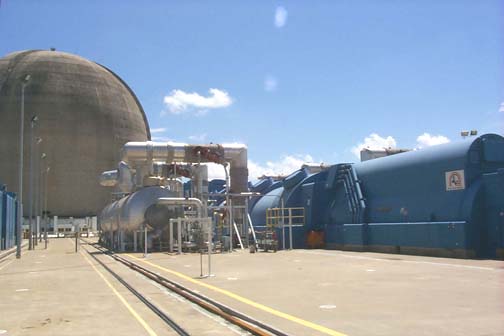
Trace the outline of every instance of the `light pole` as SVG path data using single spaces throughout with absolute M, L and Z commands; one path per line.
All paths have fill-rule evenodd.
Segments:
M 31 230 L 30 239 L 33 240 L 32 249 L 37 245 L 38 209 L 38 200 L 39 184 L 38 180 L 39 154 L 39 146 L 42 141 L 41 137 L 37 137 L 35 141 L 34 153 L 33 166 L 33 171 L 30 171 L 30 175 L 33 175 L 34 184 L 33 193 L 33 210 L 34 222 L 30 230 Z
M 31 118 L 30 137 L 30 141 L 29 145 L 30 151 L 29 186 L 29 243 L 29 250 L 33 250 L 33 192 L 34 194 L 33 185 L 33 171 L 34 159 L 33 155 L 34 155 L 33 137 L 34 129 L 39 118 L 35 115 Z
M 48 175 L 50 170 L 50 167 L 48 163 L 45 171 L 45 175 L 44 200 L 44 209 L 43 213 L 45 214 L 44 229 L 44 231 L 45 249 L 47 249 L 48 239 L 48 222 L 47 209 L 48 189 L 47 183 L 48 179 Z
M 42 208 L 42 182 L 43 162 L 45 162 L 46 154 L 42 153 L 39 157 L 38 167 L 36 168 L 37 180 L 36 207 L 36 213 L 37 219 L 36 224 L 37 222 L 35 241 L 35 245 L 38 245 L 38 242 L 42 242 L 42 237 L 40 233 L 41 226 L 41 222 L 42 214 L 41 216 Z
M 19 168 L 19 186 L 18 205 L 17 232 L 16 239 L 17 241 L 16 258 L 21 258 L 22 231 L 23 211 L 23 204 L 22 206 L 23 198 L 23 153 L 24 145 L 23 141 L 24 129 L 24 96 L 25 88 L 31 78 L 29 74 L 26 74 L 22 80 L 21 87 L 21 105 L 20 128 L 20 139 Z

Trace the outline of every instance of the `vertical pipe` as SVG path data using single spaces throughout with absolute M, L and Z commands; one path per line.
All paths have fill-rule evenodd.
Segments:
M 120 229 L 119 234 L 119 250 L 122 252 L 126 251 L 125 250 L 124 232 L 124 230 L 122 229 Z
M 284 220 L 285 222 L 284 213 L 284 200 L 282 196 L 281 203 L 281 216 L 282 232 L 282 249 L 285 250 L 285 225 Z
M 42 168 L 43 165 L 41 160 L 38 175 L 39 173 L 39 213 L 40 219 L 39 219 L 37 231 L 39 235 L 39 242 L 42 242 L 42 234 L 41 230 L 43 225 L 43 191 L 44 183 L 43 174 L 44 170 Z M 44 155 L 40 158 L 45 160 L 45 153 L 42 154 Z
M 226 182 L 226 206 L 228 213 L 227 220 L 228 218 L 229 224 L 228 222 L 229 232 L 229 251 L 231 254 L 233 245 L 232 242 L 232 213 L 232 207 L 230 207 L 231 199 L 230 201 L 229 191 L 230 191 L 229 187 L 230 181 L 228 172 L 227 167 L 227 163 L 222 166 L 224 167 Z
M 25 78 L 25 82 L 22 83 L 21 94 L 21 105 L 20 128 L 20 139 L 19 168 L 19 183 L 18 208 L 17 229 L 17 233 L 16 237 L 17 243 L 16 254 L 16 258 L 21 258 L 22 229 L 23 213 L 23 163 L 24 145 L 23 141 L 24 129 L 24 93 L 26 84 L 26 80 L 29 80 L 29 74 Z
M 133 243 L 134 247 L 133 245 L 134 252 L 137 252 L 137 232 L 136 229 L 133 233 L 134 242 Z
M 233 200 L 230 196 L 229 201 L 229 217 L 228 215 L 229 223 L 229 233 L 230 237 L 229 242 L 230 240 L 230 247 L 229 245 L 230 251 L 230 253 L 233 252 L 233 225 L 234 221 L 233 210 Z
M 248 203 L 248 197 L 249 196 L 245 197 L 245 205 L 244 212 L 245 216 L 244 220 L 245 226 L 244 225 L 246 241 L 246 246 L 249 247 L 249 241 L 250 237 L 249 230 L 250 225 L 249 222 Z
M 40 219 L 41 219 L 39 215 L 37 215 L 36 220 L 36 231 L 35 229 L 36 233 L 35 239 L 34 242 L 35 240 L 35 245 L 38 245 L 38 242 L 40 234 Z
M 49 165 L 45 171 L 44 186 L 44 204 L 43 208 L 44 226 L 44 240 L 45 244 L 44 248 L 47 249 L 48 241 L 48 226 L 49 228 L 48 220 L 47 207 L 48 187 L 48 181 L 47 183 L 49 171 L 50 170 Z
M 29 147 L 30 157 L 29 155 L 30 160 L 29 165 L 29 186 L 28 195 L 29 199 L 28 203 L 29 211 L 29 234 L 28 232 L 29 240 L 29 250 L 33 250 L 33 195 L 34 191 L 33 180 L 33 170 L 34 152 L 33 139 L 33 135 L 35 124 L 34 118 L 32 118 L 30 125 Z
M 144 258 L 147 258 L 148 246 L 147 228 L 147 226 L 144 222 Z
M 173 219 L 170 219 L 169 222 L 169 252 L 173 253 Z
M 33 166 L 34 172 L 33 170 L 34 178 L 34 194 L 33 198 L 34 206 L 34 218 L 33 233 L 31 236 L 33 240 L 33 246 L 34 248 L 38 245 L 37 235 L 38 217 L 38 191 L 39 193 L 38 186 L 38 165 L 39 161 L 38 144 L 36 144 L 34 150 L 35 155 L 34 158 L 34 168 Z
M 354 180 L 355 180 L 357 193 L 359 200 L 361 210 L 360 215 L 360 222 L 364 223 L 365 217 L 364 219 L 365 215 L 366 204 L 364 200 L 364 198 L 361 187 L 360 182 L 358 179 L 356 171 L 352 167 L 352 172 Z
M 182 252 L 182 222 L 180 218 L 178 218 L 177 221 L 177 227 L 178 233 L 177 231 L 178 237 L 178 254 L 181 254 Z
M 213 242 L 212 235 L 212 222 L 209 218 L 207 221 L 208 223 L 207 228 L 208 226 L 208 276 L 211 276 L 211 263 L 212 245 L 212 240 Z
M 292 250 L 293 246 L 292 229 L 292 209 L 290 208 L 288 209 L 289 225 L 289 249 Z
M 203 268 L 202 263 L 203 265 L 203 251 L 204 250 L 200 249 L 200 276 L 202 279 L 203 275 Z
M 53 216 L 53 228 L 54 232 L 57 236 L 58 237 L 59 237 L 58 228 L 57 229 L 58 223 L 58 216 Z
M 40 210 L 40 155 L 39 150 L 40 138 L 37 138 L 35 149 L 35 167 L 34 171 L 35 181 L 35 186 L 34 190 L 35 196 L 35 225 L 33 245 L 36 246 L 38 245 L 38 237 L 40 225 L 40 218 L 39 216 Z
M 75 253 L 79 252 L 78 251 L 78 245 L 79 233 L 79 229 L 78 224 L 75 224 Z
M 45 210 L 44 232 L 44 243 L 45 241 L 44 249 L 47 249 L 48 241 L 48 229 L 49 225 L 48 225 L 47 206 L 47 177 L 48 171 L 46 171 L 45 190 L 45 202 L 44 206 Z
M 36 172 L 38 180 L 38 201 L 37 208 L 38 206 L 37 221 L 37 226 L 36 231 L 38 236 L 37 236 L 36 240 L 38 240 L 38 242 L 42 242 L 41 227 L 42 227 L 41 223 L 42 217 L 42 189 L 43 185 L 42 170 L 42 159 L 46 158 L 44 153 L 43 153 L 41 158 L 39 158 L 39 166 L 37 171 Z M 38 245 L 38 243 L 35 244 Z

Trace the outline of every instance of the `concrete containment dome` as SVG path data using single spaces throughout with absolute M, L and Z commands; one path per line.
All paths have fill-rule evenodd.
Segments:
M 46 160 L 50 166 L 48 177 L 48 209 L 52 215 L 82 217 L 96 214 L 110 201 L 110 190 L 99 185 L 98 178 L 101 173 L 117 165 L 121 148 L 127 141 L 145 141 L 150 139 L 148 123 L 142 107 L 133 92 L 121 78 L 103 66 L 72 54 L 54 51 L 33 50 L 12 53 L 0 59 L 0 182 L 7 184 L 9 191 L 18 192 L 18 178 L 20 145 L 19 141 L 22 81 L 28 73 L 31 78 L 25 88 L 24 172 L 23 194 L 24 198 L 24 214 L 28 215 L 28 196 L 30 157 L 30 121 L 35 114 L 39 119 L 34 130 L 35 137 L 41 137 L 39 155 L 43 152 L 47 154 Z

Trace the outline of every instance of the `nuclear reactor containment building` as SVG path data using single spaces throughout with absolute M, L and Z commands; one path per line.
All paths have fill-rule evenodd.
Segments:
M 38 119 L 33 136 L 42 138 L 42 142 L 34 147 L 37 158 L 43 153 L 47 155 L 37 171 L 49 163 L 48 186 L 48 209 L 52 215 L 83 217 L 97 214 L 110 198 L 110 191 L 96 183 L 101 172 L 117 164 L 121 147 L 128 141 L 145 141 L 150 139 L 148 123 L 141 105 L 133 92 L 122 79 L 106 67 L 75 55 L 55 51 L 32 50 L 12 53 L 0 59 L 0 182 L 7 184 L 10 191 L 18 192 L 19 142 L 22 81 L 29 74 L 31 78 L 24 90 L 25 113 L 24 120 L 24 181 L 23 192 L 25 196 L 24 214 L 28 214 L 27 197 L 29 188 L 30 149 L 31 118 L 36 115 Z

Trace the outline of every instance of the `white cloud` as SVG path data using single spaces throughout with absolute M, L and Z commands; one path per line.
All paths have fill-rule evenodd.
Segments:
M 309 162 L 314 162 L 312 156 L 308 155 L 301 155 L 285 155 L 280 158 L 280 160 L 274 161 L 268 161 L 264 164 L 260 164 L 253 161 L 249 160 L 248 164 L 249 174 L 249 179 L 254 180 L 263 175 L 287 175 L 301 168 L 302 164 Z
M 213 163 L 206 163 L 205 165 L 209 166 L 208 167 L 208 179 L 209 181 L 215 179 L 225 179 L 225 175 L 224 168 L 222 165 Z
M 504 114 L 504 103 L 503 101 L 500 105 L 499 110 L 499 112 L 503 112 Z
M 365 148 L 376 150 L 377 149 L 392 148 L 396 148 L 397 146 L 396 140 L 391 136 L 387 136 L 386 138 L 382 137 L 376 133 L 373 133 L 366 137 L 363 142 L 351 148 L 352 153 L 358 158 L 360 158 L 360 151 Z
M 274 23 L 277 28 L 280 28 L 286 25 L 288 14 L 287 10 L 283 7 L 280 6 L 276 8 L 275 13 L 274 19 Z
M 269 75 L 265 77 L 264 84 L 264 90 L 268 92 L 272 92 L 276 90 L 278 85 L 278 82 L 276 78 L 272 76 Z
M 302 165 L 307 162 L 313 162 L 313 158 L 309 155 L 285 155 L 276 161 L 268 161 L 264 164 L 260 164 L 250 160 L 248 162 L 249 180 L 254 180 L 263 175 L 287 175 L 301 168 Z M 224 169 L 221 165 L 209 163 L 208 165 L 208 170 L 209 180 L 218 178 L 221 179 L 225 179 Z
M 423 134 L 417 137 L 417 148 L 422 148 L 426 147 L 433 146 L 450 142 L 450 139 L 442 135 L 431 135 L 428 133 L 423 133 Z
M 197 135 L 192 135 L 188 137 L 189 139 L 189 140 L 193 141 L 197 141 L 201 142 L 205 141 L 205 140 L 207 136 L 207 134 L 205 133 Z
M 166 131 L 166 128 L 151 128 L 150 131 L 151 134 L 162 133 Z
M 211 88 L 209 91 L 209 96 L 205 97 L 195 92 L 191 93 L 188 93 L 181 90 L 172 90 L 170 94 L 164 97 L 164 103 L 167 107 L 169 112 L 176 114 L 181 114 L 190 111 L 194 111 L 200 115 L 204 115 L 210 109 L 224 108 L 230 106 L 233 102 L 233 100 L 227 92 L 219 89 Z

